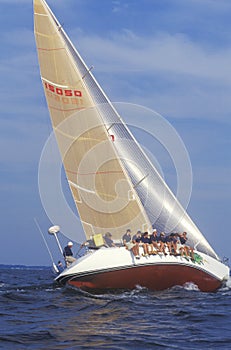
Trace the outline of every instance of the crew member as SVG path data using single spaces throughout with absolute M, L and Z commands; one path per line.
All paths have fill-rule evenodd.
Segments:
M 65 248 L 64 247 L 63 254 L 66 264 L 67 268 L 68 267 L 75 261 L 77 260 L 73 257 L 72 249 L 71 249 L 73 246 L 73 244 L 70 240 Z

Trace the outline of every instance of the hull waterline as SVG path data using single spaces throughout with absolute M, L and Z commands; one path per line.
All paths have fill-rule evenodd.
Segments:
M 138 286 L 145 287 L 151 290 L 158 291 L 167 289 L 177 285 L 182 286 L 187 283 L 191 282 L 198 286 L 199 289 L 204 292 L 208 292 L 215 291 L 221 287 L 222 283 L 223 282 L 201 271 L 190 267 L 178 265 L 162 265 L 160 266 L 149 266 L 135 267 L 122 270 L 103 272 L 81 277 L 75 277 L 68 280 L 68 284 L 84 290 L 96 290 L 119 289 L 133 289 Z
M 103 257 L 98 254 L 93 254 L 95 263 L 95 269 L 91 270 L 91 256 L 79 262 L 79 265 L 84 265 L 78 270 L 78 263 L 74 266 L 67 269 L 55 279 L 59 284 L 66 284 L 88 291 L 96 291 L 126 289 L 133 289 L 138 286 L 147 288 L 151 290 L 158 291 L 167 289 L 177 285 L 182 286 L 188 283 L 194 283 L 202 292 L 211 292 L 215 291 L 221 287 L 227 277 L 228 271 L 228 267 L 210 257 L 203 255 L 203 260 L 200 264 L 195 262 L 189 261 L 181 257 L 169 256 L 157 256 L 143 257 L 137 262 L 130 253 L 124 250 L 123 255 L 127 255 L 127 262 L 122 255 L 122 260 L 119 265 L 117 254 L 111 258 L 112 262 L 105 268 L 100 268 L 100 261 Z M 97 264 L 99 264 L 99 268 L 97 270 Z M 106 253 L 104 249 L 103 255 Z M 85 269 L 81 268 L 85 266 Z

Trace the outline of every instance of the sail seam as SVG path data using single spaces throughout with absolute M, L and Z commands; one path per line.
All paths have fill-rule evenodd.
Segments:
M 85 108 L 81 107 L 77 108 L 63 109 L 51 106 L 48 107 L 51 109 L 52 109 L 64 112 L 67 111 L 67 112 L 70 111 L 81 110 Z
M 66 171 L 72 174 L 84 176 L 87 175 L 96 175 L 107 174 L 105 175 L 110 174 L 120 174 L 124 172 L 120 171 L 102 171 L 87 173 L 80 173 L 72 171 L 71 171 L 67 169 Z
M 40 16 L 48 17 L 48 15 L 47 14 L 43 14 L 34 12 L 35 15 Z
M 54 51 L 65 50 L 65 48 L 56 48 L 50 49 L 38 47 L 37 49 L 41 51 Z

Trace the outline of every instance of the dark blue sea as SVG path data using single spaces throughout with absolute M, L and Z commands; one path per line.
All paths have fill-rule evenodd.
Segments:
M 201 293 L 195 286 L 177 287 L 161 292 L 153 292 L 143 289 L 138 289 L 121 293 L 94 295 L 65 287 L 54 286 L 52 271 L 46 267 L 34 267 L 0 266 L 0 310 L 1 316 L 0 349 L 31 349 L 47 350 L 70 349 L 172 349 L 231 349 L 231 284 L 229 280 L 227 287 L 215 293 Z

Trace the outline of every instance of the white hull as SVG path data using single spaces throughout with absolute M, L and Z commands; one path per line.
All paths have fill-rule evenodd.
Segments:
M 135 258 L 131 252 L 122 247 L 120 248 L 104 248 L 91 252 L 79 259 L 68 268 L 63 271 L 56 279 L 57 282 L 63 284 L 69 284 L 85 290 L 129 289 L 133 289 L 138 285 L 142 287 L 146 287 L 152 290 L 163 290 L 171 287 L 175 285 L 183 285 L 188 282 L 196 284 L 201 291 L 209 292 L 217 290 L 229 277 L 229 268 L 219 261 L 203 253 L 198 253 L 202 261 L 194 262 L 190 259 L 186 260 L 184 257 L 169 255 L 165 256 L 161 254 L 142 257 L 139 260 Z

